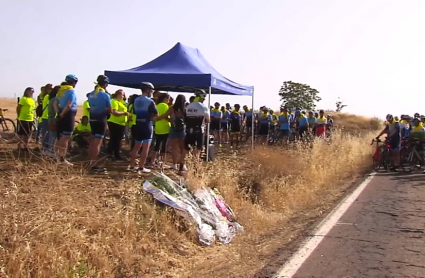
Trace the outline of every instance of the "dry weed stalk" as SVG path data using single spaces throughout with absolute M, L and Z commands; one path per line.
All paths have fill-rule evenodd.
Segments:
M 198 165 L 197 173 L 191 173 L 189 179 L 192 186 L 210 186 L 218 188 L 235 211 L 239 222 L 245 226 L 246 233 L 238 237 L 231 246 L 204 248 L 198 246 L 190 228 L 176 218 L 170 210 L 154 203 L 150 197 L 141 190 L 141 180 L 124 172 L 122 180 L 88 176 L 79 168 L 67 169 L 34 155 L 26 160 L 19 159 L 10 152 L 1 156 L 0 167 L 1 171 L 0 250 L 0 276 L 18 277 L 164 277 L 168 274 L 172 277 L 208 277 L 208 272 L 221 273 L 220 265 L 234 261 L 231 271 L 237 271 L 248 277 L 255 269 L 264 266 L 265 261 L 258 258 L 269 253 L 271 234 L 281 231 L 282 225 L 289 227 L 299 225 L 294 219 L 295 215 L 306 214 L 326 208 L 349 187 L 343 182 L 360 173 L 370 164 L 370 149 L 365 138 L 336 134 L 331 145 L 318 140 L 311 147 L 297 146 L 289 150 L 258 147 L 253 154 L 222 158 L 205 166 Z

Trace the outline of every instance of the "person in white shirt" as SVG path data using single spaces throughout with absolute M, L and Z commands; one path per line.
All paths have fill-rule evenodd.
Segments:
M 209 110 L 203 103 L 206 97 L 206 93 L 203 89 L 199 89 L 195 91 L 195 98 L 193 102 L 189 104 L 186 108 L 185 122 L 186 130 L 185 143 L 184 141 L 185 152 L 182 158 L 180 165 L 180 172 L 184 171 L 182 166 L 185 165 L 185 158 L 191 149 L 195 147 L 194 155 L 198 161 L 201 152 L 204 145 L 205 136 L 206 124 L 210 123 L 210 114 Z

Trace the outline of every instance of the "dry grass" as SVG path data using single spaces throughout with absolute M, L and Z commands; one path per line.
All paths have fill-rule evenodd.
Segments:
M 225 246 L 199 247 L 192 232 L 170 210 L 157 205 L 141 189 L 141 180 L 134 175 L 123 172 L 113 164 L 106 167 L 116 170 L 109 177 L 85 175 L 77 165 L 72 169 L 65 169 L 35 155 L 20 158 L 1 144 L 0 163 L 0 277 L 215 277 L 264 277 L 287 255 L 290 245 L 309 225 L 331 207 L 370 166 L 370 148 L 365 138 L 337 133 L 331 144 L 316 141 L 310 149 L 302 146 L 288 150 L 269 148 L 257 148 L 253 154 L 221 155 L 217 161 L 200 167 L 204 170 L 198 176 L 190 175 L 189 180 L 193 187 L 203 185 L 217 187 L 234 210 L 240 223 L 245 227 L 245 233 L 237 236 L 232 244 Z

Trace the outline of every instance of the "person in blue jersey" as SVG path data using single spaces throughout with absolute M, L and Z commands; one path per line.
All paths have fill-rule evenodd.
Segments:
M 153 120 L 157 117 L 158 113 L 154 100 L 151 99 L 154 88 L 153 84 L 148 82 L 142 82 L 140 87 L 142 92 L 141 96 L 135 98 L 133 106 L 135 117 L 136 115 L 136 120 L 134 128 L 134 133 L 135 143 L 131 152 L 130 165 L 127 169 L 137 171 L 139 174 L 152 172 L 150 169 L 145 168 L 145 165 L 153 135 Z M 142 149 L 140 153 L 139 165 L 136 168 L 136 158 L 141 147 Z
M 281 107 L 280 111 L 281 111 L 278 118 L 279 134 L 279 138 L 283 140 L 286 143 L 288 143 L 289 138 L 290 134 L 290 123 L 291 123 L 293 119 L 293 115 L 290 113 L 288 111 L 287 107 Z
M 109 83 L 108 77 L 104 75 L 99 75 L 97 79 L 97 84 L 94 91 L 88 94 L 88 100 L 90 109 L 89 114 L 91 133 L 93 137 L 90 141 L 88 152 L 89 167 L 91 171 L 96 172 L 101 172 L 106 170 L 97 166 L 97 160 L 106 131 L 107 125 L 107 119 L 111 111 L 111 101 L 110 96 L 107 92 L 106 89 Z
M 239 144 L 241 131 L 242 121 L 242 117 L 240 111 L 240 107 L 239 103 L 234 105 L 234 110 L 232 110 L 232 111 L 229 118 L 230 124 L 230 146 L 232 149 L 234 142 L 237 148 L 239 148 Z
M 243 121 L 247 131 L 247 133 L 250 133 L 252 129 L 252 127 L 253 113 L 251 109 L 249 109 L 247 105 L 245 105 L 243 106 L 244 114 Z
M 269 109 L 267 107 L 263 107 L 262 112 L 260 112 L 259 117 L 259 136 L 261 137 L 260 139 L 262 144 L 265 144 L 267 141 L 269 133 L 270 127 L 270 123 L 272 119 L 272 115 L 269 113 Z
M 221 132 L 221 121 L 223 114 L 221 110 L 220 109 L 220 103 L 216 102 L 214 105 L 214 106 L 210 111 L 211 124 L 210 125 L 210 130 L 213 134 L 216 139 L 217 137 L 217 141 L 221 146 L 220 130 Z
M 65 77 L 65 84 L 61 86 L 56 96 L 56 99 L 54 103 L 54 107 L 56 114 L 57 137 L 56 146 L 55 144 L 58 163 L 59 162 L 72 167 L 73 164 L 66 160 L 65 157 L 67 153 L 68 145 L 69 142 L 74 130 L 76 111 L 77 113 L 77 99 L 75 91 L 75 87 L 78 81 L 78 79 L 74 74 L 70 74 Z
M 298 135 L 300 139 L 303 139 L 308 132 L 309 127 L 308 118 L 306 117 L 306 113 L 307 112 L 303 111 L 299 114 L 297 121 L 298 122 L 297 127 Z
M 223 143 L 227 144 L 229 140 L 229 124 L 230 110 L 226 109 L 226 107 L 222 106 L 221 109 L 222 114 L 222 118 L 220 122 L 221 126 L 221 136 L 220 136 Z

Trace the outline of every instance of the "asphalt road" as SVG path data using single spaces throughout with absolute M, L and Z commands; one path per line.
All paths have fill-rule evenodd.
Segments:
M 325 237 L 296 273 L 294 277 L 425 277 L 425 174 L 382 174 L 378 173 L 371 181 L 358 198 Z

